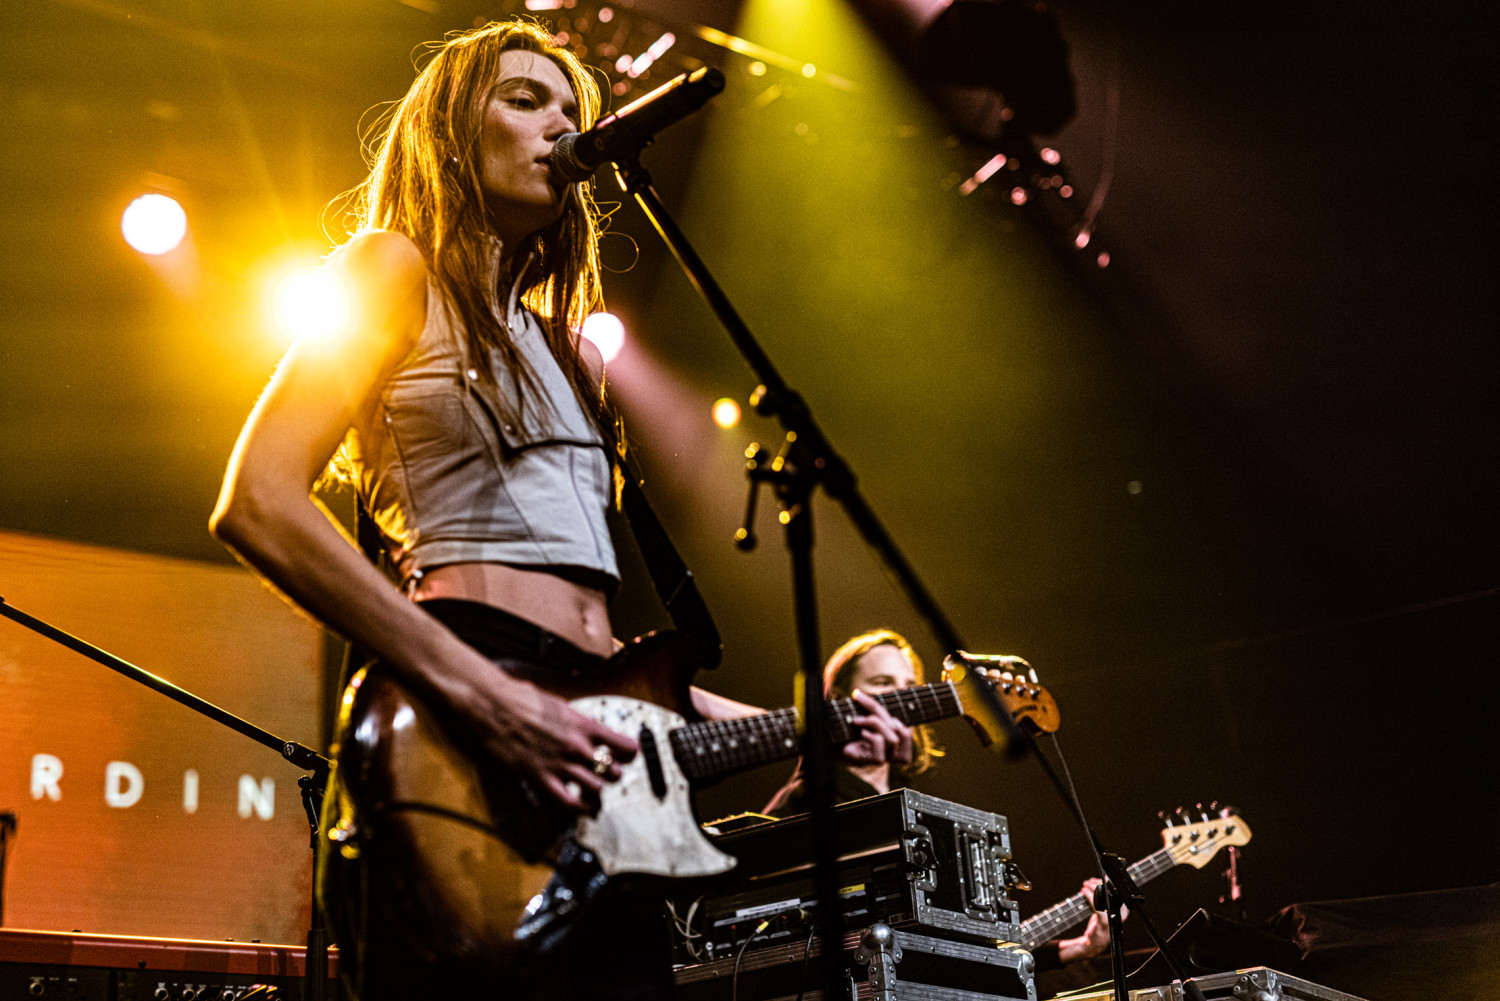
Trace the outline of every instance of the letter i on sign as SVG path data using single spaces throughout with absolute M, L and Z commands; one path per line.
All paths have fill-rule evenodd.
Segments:
M 185 813 L 194 814 L 198 808 L 199 800 L 199 775 L 195 769 L 189 769 L 184 772 L 183 789 L 183 808 Z

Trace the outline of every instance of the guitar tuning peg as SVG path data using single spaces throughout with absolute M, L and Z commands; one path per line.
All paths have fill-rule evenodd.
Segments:
M 1170 828 L 1174 826 L 1174 822 L 1172 817 L 1166 815 L 1164 811 L 1157 811 L 1158 818 L 1164 820 L 1166 828 Z

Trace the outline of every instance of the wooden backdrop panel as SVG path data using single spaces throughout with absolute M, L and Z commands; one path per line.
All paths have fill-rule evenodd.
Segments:
M 5 889 L 5 925 L 12 927 L 196 938 L 302 942 L 307 924 L 311 866 L 307 827 L 295 782 L 302 774 L 269 749 L 12 622 L 0 618 L 0 808 L 17 812 L 20 830 L 11 846 Z M 172 682 L 281 737 L 317 745 L 320 631 L 240 568 L 148 556 L 18 534 L 0 532 L 0 593 L 9 603 Z M 62 768 L 55 784 L 44 781 L 54 759 Z M 111 761 L 121 775 L 106 789 Z M 197 775 L 196 806 L 188 790 Z

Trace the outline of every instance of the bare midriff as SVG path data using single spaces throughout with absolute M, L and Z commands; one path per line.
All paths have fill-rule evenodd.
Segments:
M 462 599 L 489 605 L 533 623 L 569 641 L 585 651 L 607 657 L 614 651 L 605 592 L 544 571 L 524 569 L 497 563 L 459 563 L 432 568 L 425 573 L 411 595 L 418 601 L 440 598 Z

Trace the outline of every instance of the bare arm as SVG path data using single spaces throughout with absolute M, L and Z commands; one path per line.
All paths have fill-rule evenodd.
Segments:
M 1107 917 L 1103 912 L 1093 911 L 1083 934 L 1075 938 L 1058 940 L 1059 958 L 1062 963 L 1099 956 L 1108 950 L 1111 938 Z M 1091 901 L 1095 890 L 1100 884 L 1099 878 L 1090 878 L 1083 883 L 1082 891 Z M 1128 914 L 1128 908 L 1122 906 L 1121 913 L 1122 921 Z
M 585 808 L 578 789 L 598 791 L 603 782 L 591 769 L 594 745 L 607 743 L 625 760 L 636 750 L 633 742 L 573 711 L 560 699 L 502 673 L 402 595 L 352 546 L 309 492 L 348 428 L 378 404 L 380 387 L 420 337 L 426 311 L 426 268 L 420 254 L 404 236 L 375 232 L 352 241 L 333 266 L 355 303 L 351 332 L 326 343 L 299 342 L 289 351 L 251 415 L 235 447 L 209 528 L 294 602 L 333 629 L 371 651 L 413 687 L 449 706 L 472 730 L 483 748 L 569 806 Z

